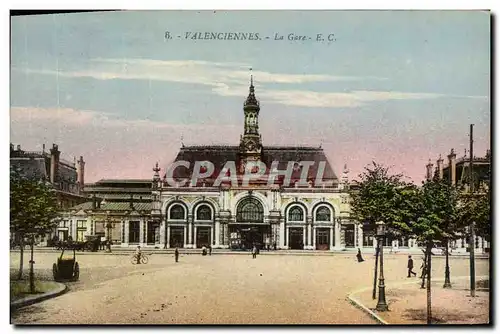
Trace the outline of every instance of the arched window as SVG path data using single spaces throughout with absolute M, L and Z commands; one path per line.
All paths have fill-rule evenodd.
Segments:
M 321 207 L 317 209 L 316 214 L 316 218 L 315 216 L 316 221 L 330 221 L 331 219 L 331 212 L 329 208 L 325 206 L 321 206 Z
M 169 219 L 178 219 L 180 220 L 185 218 L 185 211 L 183 207 L 179 204 L 175 204 L 170 210 Z
M 238 205 L 237 214 L 237 218 L 236 216 L 238 222 L 263 222 L 263 216 L 264 214 L 262 205 L 257 199 L 253 198 L 247 198 Z
M 288 216 L 288 220 L 291 221 L 303 221 L 304 219 L 304 212 L 302 208 L 298 206 L 293 206 L 289 211 Z
M 212 218 L 211 209 L 206 205 L 202 205 L 198 207 L 196 214 L 196 219 L 199 220 L 211 220 Z

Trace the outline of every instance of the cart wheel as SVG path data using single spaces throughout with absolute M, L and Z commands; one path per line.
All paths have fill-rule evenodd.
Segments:
M 77 281 L 79 278 L 79 265 L 77 261 L 75 264 L 75 266 L 73 278 L 73 280 Z
M 54 280 L 57 280 L 58 278 L 58 273 L 57 266 L 54 262 L 53 267 L 53 274 Z
M 136 255 L 133 255 L 130 260 L 131 260 L 132 265 L 133 264 L 137 264 L 137 259 Z
M 149 259 L 148 258 L 146 255 L 142 255 L 141 261 L 142 262 L 140 263 L 147 264 Z

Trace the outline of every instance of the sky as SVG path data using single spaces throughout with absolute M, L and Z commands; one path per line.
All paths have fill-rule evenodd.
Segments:
M 10 135 L 12 143 L 32 151 L 58 144 L 64 159 L 84 156 L 86 183 L 105 178 L 151 178 L 156 161 L 164 169 L 175 157 L 182 145 L 237 144 L 243 131 L 243 107 L 252 73 L 257 97 L 261 104 L 259 123 L 263 145 L 305 145 L 323 147 L 336 173 L 340 175 L 345 163 L 353 179 L 372 161 L 389 166 L 394 173 L 402 173 L 418 183 L 425 177 L 425 164 L 431 159 L 434 164 L 440 154 L 445 158 L 453 147 L 460 158 L 469 146 L 469 125 L 474 124 L 474 153 L 483 157 L 490 144 L 490 14 L 477 11 L 129 11 L 62 14 L 11 17 L 11 48 Z M 260 40 L 191 40 L 195 32 L 259 34 Z M 306 40 L 287 40 L 290 35 L 306 36 Z M 165 38 L 167 30 L 172 39 Z

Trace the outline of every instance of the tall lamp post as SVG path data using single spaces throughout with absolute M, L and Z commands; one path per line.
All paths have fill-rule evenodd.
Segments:
M 111 252 L 111 234 L 112 224 L 110 219 L 108 218 L 107 217 L 106 222 L 107 235 L 106 248 L 106 252 Z
M 382 222 L 377 222 L 377 236 L 379 240 L 380 254 L 380 268 L 379 285 L 379 289 L 378 302 L 376 308 L 377 311 L 388 311 L 388 307 L 385 296 L 385 284 L 383 268 L 383 244 L 386 232 L 385 227 L 385 223 L 381 221 Z

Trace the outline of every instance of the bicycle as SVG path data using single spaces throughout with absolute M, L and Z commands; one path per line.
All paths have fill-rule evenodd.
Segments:
M 140 262 L 143 264 L 147 264 L 149 259 L 146 255 L 142 254 L 140 255 L 141 257 Z M 137 264 L 137 255 L 135 254 L 133 256 L 132 254 L 131 260 L 130 258 L 132 264 Z

